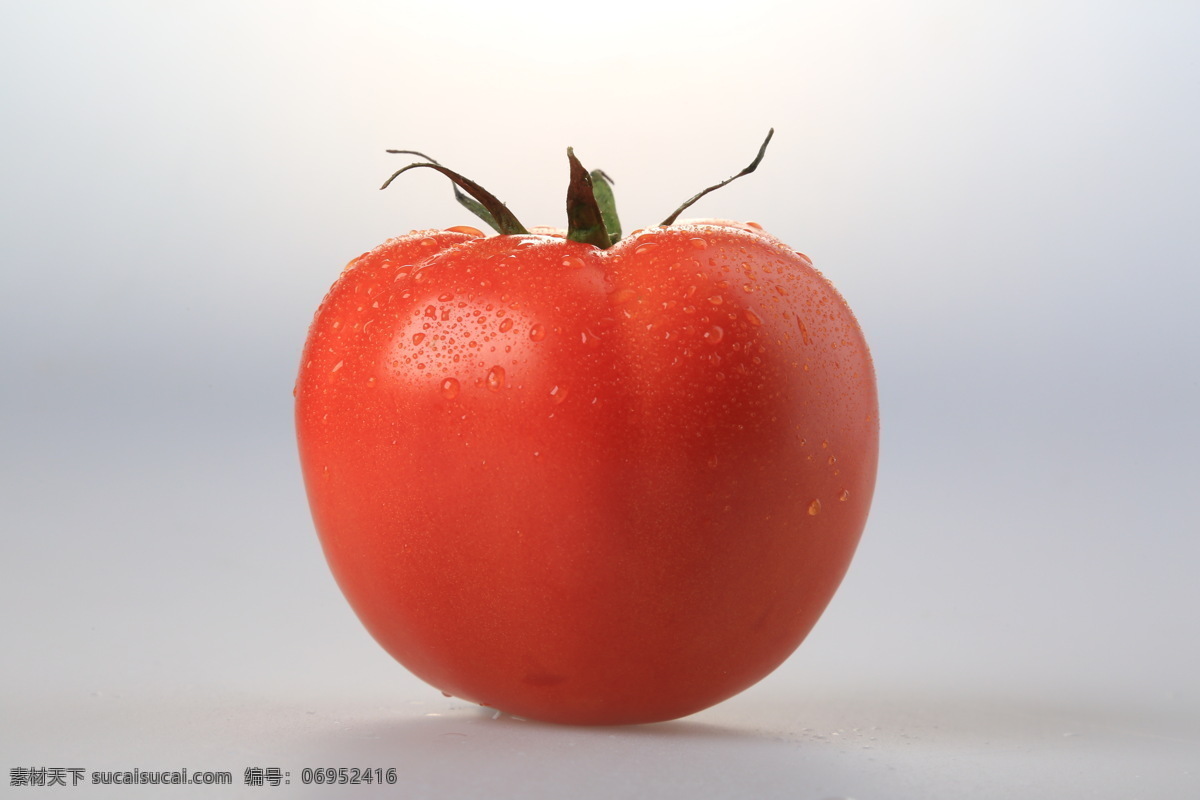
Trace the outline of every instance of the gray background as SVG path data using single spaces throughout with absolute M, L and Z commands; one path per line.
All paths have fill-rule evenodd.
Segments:
M 187 788 L 171 797 L 297 796 L 304 766 L 397 767 L 402 797 L 722 797 L 855 798 L 1170 797 L 1200 796 L 1200 647 L 1197 643 L 1198 356 L 1200 5 L 1183 2 L 748 2 L 667 10 L 648 4 L 289 3 L 7 2 L 0 6 L 0 203 L 0 543 L 0 759 L 6 791 L 13 766 L 221 770 L 276 766 L 292 771 L 291 788 Z M 328 575 L 311 527 L 294 453 L 290 391 L 309 318 L 344 262 L 393 234 L 470 222 L 438 175 L 413 173 L 382 194 L 375 187 L 401 162 L 384 148 L 421 148 L 497 192 L 529 224 L 562 224 L 567 147 L 614 176 L 626 229 L 655 222 L 691 193 L 740 169 L 771 125 L 778 134 L 759 172 L 704 200 L 694 214 L 755 220 L 814 259 L 854 306 L 876 356 L 884 443 L 874 512 L 849 577 L 813 635 L 782 669 L 741 696 L 681 722 L 617 731 L 556 728 L 488 714 L 447 699 L 410 677 L 363 633 Z M 146 796 L 85 786 L 72 796 Z M 351 786 L 336 796 L 370 797 L 376 790 Z

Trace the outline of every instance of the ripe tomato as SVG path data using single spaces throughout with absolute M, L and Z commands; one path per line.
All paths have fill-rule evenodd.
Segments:
M 302 468 L 317 531 L 337 582 L 372 636 L 411 671 L 444 692 L 524 717 L 578 724 L 640 723 L 686 716 L 733 695 L 770 673 L 800 644 L 828 603 L 848 566 L 866 520 L 876 474 L 878 435 L 876 389 L 867 344 L 847 304 L 805 257 L 754 226 L 711 220 L 646 228 L 604 250 L 554 232 L 489 236 L 467 227 L 402 235 L 349 262 L 312 322 L 296 390 L 296 416 Z

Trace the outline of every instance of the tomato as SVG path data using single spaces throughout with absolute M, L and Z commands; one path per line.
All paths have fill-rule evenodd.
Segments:
M 445 693 L 531 719 L 576 724 L 642 723 L 685 716 L 734 695 L 767 675 L 794 651 L 816 622 L 844 575 L 866 522 L 877 470 L 878 412 L 872 363 L 864 337 L 847 304 L 804 256 L 752 225 L 712 220 L 649 227 L 604 249 L 554 232 L 486 236 L 471 227 L 418 231 L 391 240 L 347 264 L 313 319 L 296 388 L 296 420 L 302 469 L 316 528 L 336 581 L 373 638 L 412 672 Z

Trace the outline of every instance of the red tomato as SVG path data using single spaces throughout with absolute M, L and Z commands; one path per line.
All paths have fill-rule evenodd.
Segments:
M 524 717 L 578 725 L 638 723 L 682 717 L 718 702 L 762 679 L 792 653 L 817 621 L 848 567 L 866 520 L 875 481 L 878 439 L 876 388 L 867 344 L 847 304 L 806 258 L 751 225 L 710 221 L 644 229 L 606 249 L 547 234 L 484 236 L 471 228 L 413 232 L 352 260 L 333 286 L 312 323 L 297 384 L 296 409 L 301 461 L 316 528 L 337 582 L 370 633 L 401 663 L 442 692 Z

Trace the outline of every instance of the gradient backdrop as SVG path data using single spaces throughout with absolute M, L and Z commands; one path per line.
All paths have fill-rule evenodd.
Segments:
M 297 796 L 303 767 L 397 767 L 405 797 L 634 797 L 943 798 L 1200 796 L 1200 647 L 1198 643 L 1200 274 L 1200 5 L 1186 2 L 742 2 L 738 4 L 374 2 L 7 2 L 0 4 L 0 706 L 0 768 L 53 767 L 232 770 L 277 766 L 291 771 L 292 789 L 180 789 L 173 797 Z M 855 564 L 820 626 L 784 668 L 742 696 L 680 723 L 625 731 L 556 729 L 481 713 L 416 682 L 368 639 L 333 585 L 311 527 L 293 446 L 291 388 L 311 312 L 348 258 L 408 229 L 471 223 L 438 174 L 413 172 L 382 194 L 377 185 L 403 161 L 384 148 L 422 149 L 498 193 L 528 224 L 562 224 L 567 146 L 614 177 L 626 229 L 656 222 L 693 192 L 742 168 L 771 125 L 778 131 L 760 171 L 701 201 L 692 214 L 753 219 L 814 259 L 853 305 L 875 353 L 882 402 L 883 450 L 876 504 Z

